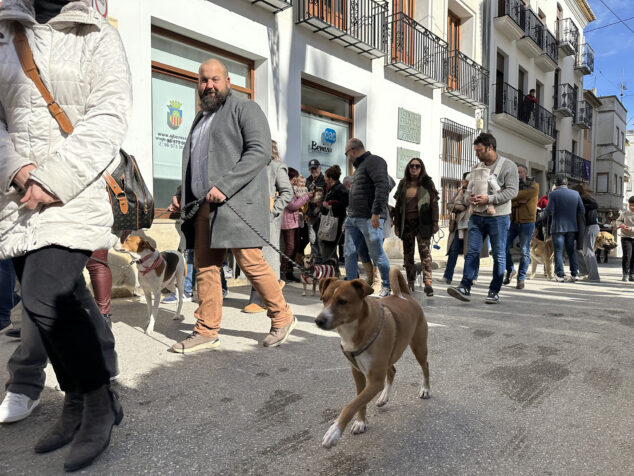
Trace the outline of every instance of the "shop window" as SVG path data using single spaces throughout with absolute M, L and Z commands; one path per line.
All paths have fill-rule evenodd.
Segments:
M 303 80 L 301 90 L 302 104 L 301 109 L 301 150 L 300 173 L 306 176 L 308 172 L 308 162 L 313 159 L 319 160 L 323 172 L 332 165 L 339 165 L 342 171 L 342 177 L 349 174 L 351 170 L 345 156 L 345 144 L 352 135 L 353 115 L 353 98 L 344 94 Z
M 182 152 L 192 123 L 199 109 L 199 101 L 197 92 L 198 70 L 201 63 L 212 57 L 221 60 L 227 67 L 232 87 L 232 94 L 251 99 L 253 98 L 253 62 L 230 53 L 158 27 L 152 27 L 151 48 L 152 70 L 152 114 L 153 136 L 153 191 L 157 213 L 162 213 L 169 204 L 182 176 Z

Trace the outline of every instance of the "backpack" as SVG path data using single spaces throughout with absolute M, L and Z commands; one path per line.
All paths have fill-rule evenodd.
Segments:
M 105 171 L 101 174 L 106 182 L 114 219 L 112 229 L 113 233 L 117 234 L 122 231 L 132 231 L 150 227 L 154 218 L 154 200 L 142 177 L 135 159 L 124 151 L 120 150 L 120 163 L 111 174 Z M 14 40 L 15 48 L 24 72 L 34 83 L 47 104 L 49 110 L 63 131 L 69 135 L 75 130 L 70 120 L 64 111 L 54 99 L 42 81 L 34 61 L 32 51 L 28 43 L 23 26 L 18 22 L 14 22 L 15 33 Z

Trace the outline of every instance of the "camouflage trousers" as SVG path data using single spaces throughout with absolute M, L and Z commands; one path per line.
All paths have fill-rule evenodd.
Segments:
M 421 261 L 421 270 L 424 281 L 431 281 L 432 277 L 432 262 L 430 246 L 430 238 L 423 238 L 418 231 L 418 219 L 405 220 L 402 239 L 403 243 L 404 263 L 408 282 L 416 281 L 416 274 L 414 257 L 415 247 L 415 241 L 418 240 L 418 248 Z

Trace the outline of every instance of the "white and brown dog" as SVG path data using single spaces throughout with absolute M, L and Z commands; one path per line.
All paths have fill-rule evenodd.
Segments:
M 131 255 L 136 263 L 139 283 L 144 292 L 148 309 L 149 319 L 145 332 L 149 334 L 153 333 L 160 303 L 162 290 L 166 289 L 174 293 L 178 292 L 178 305 L 174 320 L 184 320 L 180 313 L 183 302 L 185 276 L 187 271 L 184 257 L 180 252 L 172 250 L 160 252 L 153 247 L 148 241 L 139 236 L 129 236 L 118 251 L 125 252 Z
M 317 285 L 323 280 L 330 277 L 340 277 L 340 272 L 335 260 L 331 261 L 336 264 L 315 264 L 314 260 L 311 255 L 305 255 L 303 259 L 303 267 L 308 270 L 310 274 L 301 273 L 300 280 L 303 286 L 302 296 L 306 296 L 307 285 L 312 283 L 312 295 L 315 296 Z
M 409 344 L 422 369 L 423 377 L 418 394 L 419 398 L 426 399 L 430 396 L 429 373 L 427 358 L 427 345 L 428 327 L 422 308 L 412 296 L 401 272 L 396 268 L 391 268 L 389 276 L 393 295 L 377 300 L 366 297 L 375 291 L 363 280 L 342 281 L 337 278 L 329 278 L 320 282 L 320 294 L 325 307 L 315 320 L 319 328 L 327 330 L 336 329 L 341 337 L 341 349 L 350 362 L 358 396 L 345 406 L 336 420 L 324 435 L 322 445 L 327 448 L 336 445 L 347 425 L 356 413 L 357 417 L 350 432 L 357 435 L 366 431 L 366 405 L 383 389 L 376 406 L 384 406 L 389 400 L 396 370 L 395 365 Z

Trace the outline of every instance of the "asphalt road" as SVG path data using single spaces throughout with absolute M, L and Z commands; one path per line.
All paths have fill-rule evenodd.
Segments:
M 184 305 L 185 322 L 172 320 L 175 307 L 163 306 L 154 337 L 143 335 L 146 305 L 125 298 L 113 302 L 114 327 L 122 370 L 117 386 L 126 413 L 122 425 L 114 429 L 111 447 L 85 472 L 91 474 L 437 474 L 536 475 L 632 474 L 634 456 L 634 283 L 621 283 L 619 264 L 601 265 L 602 284 L 529 281 L 525 290 L 504 288 L 499 305 L 484 305 L 490 271 L 484 268 L 470 304 L 461 303 L 448 296 L 438 283 L 433 299 L 417 293 L 430 325 L 431 400 L 416 399 L 421 370 L 408 349 L 397 365 L 394 394 L 386 407 L 368 406 L 368 432 L 355 437 L 346 432 L 335 449 L 321 448 L 322 436 L 355 391 L 347 360 L 340 352 L 338 334 L 319 330 L 312 321 L 321 308 L 318 297 L 301 297 L 299 285 L 286 286 L 285 294 L 300 322 L 286 345 L 268 350 L 258 345 L 270 326 L 265 314 L 249 315 L 238 312 L 248 299 L 248 288 L 233 288 L 226 302 L 220 350 L 184 356 L 167 352 L 169 345 L 191 332 L 195 303 Z M 34 439 L 59 415 L 63 395 L 54 389 L 54 376 L 48 367 L 48 381 L 39 406 L 25 422 L 0 426 L 0 474 L 61 474 L 66 448 L 45 456 L 33 454 Z M 0 362 L 4 364 L 16 345 L 4 337 L 0 338 Z M 6 380 L 6 369 L 1 368 L 0 379 Z

